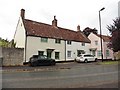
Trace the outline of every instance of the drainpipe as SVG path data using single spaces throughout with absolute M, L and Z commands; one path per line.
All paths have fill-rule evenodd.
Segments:
M 65 41 L 65 62 L 66 60 L 66 39 Z
M 26 61 L 26 57 L 27 45 L 27 30 L 25 33 L 26 38 L 25 36 L 25 63 Z

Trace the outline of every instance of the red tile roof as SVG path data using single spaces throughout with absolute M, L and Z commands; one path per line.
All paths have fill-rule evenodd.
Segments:
M 111 41 L 111 37 L 110 36 L 102 35 L 102 39 L 106 42 L 110 42 Z M 99 37 L 101 36 L 97 34 L 98 38 Z
M 55 26 L 43 23 L 30 20 L 26 19 L 24 19 L 24 25 L 27 32 L 27 35 L 33 36 L 44 37 L 57 39 L 68 40 L 80 42 L 83 42 L 90 43 L 90 40 L 80 31 L 75 31 L 59 27 L 55 27 Z

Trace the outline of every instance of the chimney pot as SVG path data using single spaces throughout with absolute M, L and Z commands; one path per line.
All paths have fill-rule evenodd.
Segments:
M 54 20 L 52 21 L 52 25 L 56 27 L 57 27 L 57 21 L 56 16 L 54 16 Z
M 77 26 L 77 31 L 80 31 L 80 25 Z
M 21 9 L 21 18 L 24 19 L 25 17 L 25 10 L 23 9 Z

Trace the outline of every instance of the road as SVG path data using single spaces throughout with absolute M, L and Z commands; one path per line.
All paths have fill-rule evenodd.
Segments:
M 3 72 L 2 77 L 3 81 L 2 86 L 4 88 L 87 88 L 91 87 L 100 88 L 118 88 L 118 65 L 106 65 L 88 64 L 81 64 L 71 63 L 69 64 L 64 64 L 65 66 L 65 68 L 62 68 L 62 64 L 59 64 L 53 67 L 54 66 L 47 66 L 47 68 L 41 71 L 34 71 L 16 72 Z M 52 67 L 52 68 L 56 68 L 57 66 L 57 69 L 48 69 Z M 40 67 L 36 67 L 37 69 Z M 44 68 L 43 66 L 42 68 Z

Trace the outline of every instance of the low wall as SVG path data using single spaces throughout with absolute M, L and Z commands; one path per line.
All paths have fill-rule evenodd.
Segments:
M 2 66 L 16 66 L 23 65 L 23 61 L 24 49 L 22 48 L 7 48 L 1 47 L 0 50 L 0 52 L 2 52 L 0 59 L 0 64 L 1 62 Z
M 116 52 L 114 54 L 116 60 L 120 60 L 120 51 Z

